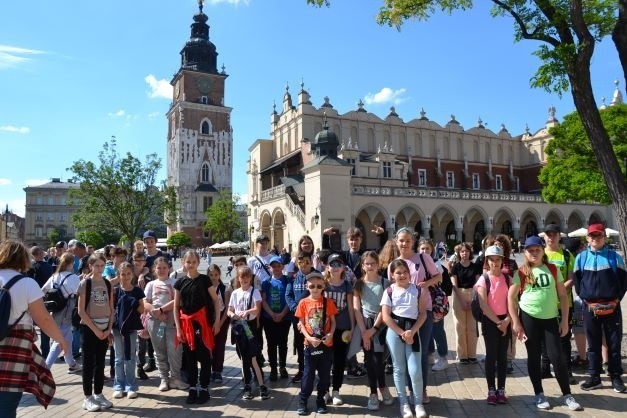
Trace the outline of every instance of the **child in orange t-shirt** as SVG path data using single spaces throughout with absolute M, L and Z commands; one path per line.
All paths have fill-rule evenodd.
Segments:
M 332 354 L 330 349 L 333 345 L 333 335 L 335 328 L 335 317 L 337 309 L 333 300 L 323 297 L 323 292 L 326 286 L 325 281 L 321 273 L 315 271 L 307 275 L 307 285 L 310 295 L 300 301 L 294 314 L 300 321 L 300 330 L 304 337 L 304 366 L 298 411 L 299 415 L 308 415 L 307 402 L 312 392 L 316 372 L 318 373 L 317 396 L 316 405 L 318 413 L 326 413 L 327 409 L 324 395 L 328 392 L 330 384 L 330 374 L 332 363 Z

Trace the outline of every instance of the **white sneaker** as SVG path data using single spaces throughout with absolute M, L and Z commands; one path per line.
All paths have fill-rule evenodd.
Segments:
M 425 418 L 428 416 L 425 410 L 423 405 L 416 405 L 415 408 L 416 418 Z
M 537 408 L 542 410 L 546 410 L 550 409 L 550 404 L 543 393 L 540 393 L 536 395 L 535 399 L 535 403 Z
M 400 410 L 402 418 L 413 418 L 413 414 L 409 404 L 405 404 L 401 406 Z
M 394 400 L 390 392 L 388 387 L 385 387 L 380 389 L 381 397 L 382 395 L 382 400 L 383 404 L 388 406 L 393 404 Z
M 102 392 L 101 394 L 97 394 L 93 396 L 94 401 L 100 405 L 103 409 L 111 408 L 114 405 L 103 396 Z
M 413 391 L 408 392 L 407 401 L 410 406 L 414 406 L 415 402 L 415 399 Z
M 101 405 L 95 401 L 93 396 L 88 396 L 90 397 L 85 398 L 82 405 L 82 408 L 90 412 L 95 412 L 100 410 L 101 409 Z
M 188 390 L 190 385 L 186 383 L 179 379 L 175 378 L 169 380 L 169 386 L 171 389 Z
M 336 406 L 339 406 L 343 404 L 343 401 L 339 394 L 339 391 L 332 391 L 332 404 Z
M 432 371 L 441 371 L 445 370 L 448 366 L 448 361 L 446 357 L 439 357 L 435 363 L 432 368 Z
M 574 398 L 571 394 L 564 396 L 564 402 L 567 407 L 571 410 L 574 411 L 578 411 L 583 409 L 581 406 Z
M 80 364 L 76 363 L 75 365 L 71 366 L 68 367 L 68 374 L 77 374 L 82 372 L 82 367 Z
M 324 396 L 325 403 L 327 404 L 331 404 L 332 402 L 332 397 L 330 393 L 328 391 Z
M 128 391 L 127 396 L 128 399 L 134 399 L 138 397 L 138 392 L 134 391 Z
M 379 400 L 377 395 L 375 394 L 371 394 L 368 401 L 367 405 L 367 409 L 371 411 L 375 411 L 379 410 Z
M 113 398 L 118 399 L 120 399 L 124 397 L 123 391 L 114 391 L 113 394 Z
M 161 379 L 160 386 L 159 384 L 158 390 L 162 392 L 168 391 L 170 388 L 167 380 L 165 379 Z

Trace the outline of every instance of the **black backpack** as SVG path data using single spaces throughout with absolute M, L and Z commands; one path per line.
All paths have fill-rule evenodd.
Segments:
M 56 313 L 61 311 L 65 309 L 68 303 L 68 298 L 64 295 L 62 289 L 65 281 L 72 273 L 68 273 L 62 280 L 59 285 L 53 283 L 52 288 L 45 293 L 43 298 L 44 304 L 49 313 Z
M 473 294 L 471 302 L 471 312 L 473 316 L 477 322 L 482 322 L 484 315 L 482 310 L 480 304 L 477 290 Z M 488 273 L 484 273 L 483 276 L 485 280 L 486 288 L 486 296 L 489 294 L 491 285 Z M 510 278 L 508 274 L 504 274 L 505 280 L 509 289 L 510 283 Z
M 27 311 L 22 312 L 22 313 L 13 324 L 9 324 L 9 320 L 11 309 L 11 297 L 9 290 L 16 282 L 25 276 L 18 274 L 10 279 L 0 290 L 0 340 L 3 340 L 8 334 L 10 329 L 14 327 L 22 318 Z

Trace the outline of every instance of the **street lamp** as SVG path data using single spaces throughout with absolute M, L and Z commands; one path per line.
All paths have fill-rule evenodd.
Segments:
M 313 218 L 315 225 L 318 225 L 320 218 L 319 213 L 318 215 L 318 211 L 316 208 L 316 212 Z

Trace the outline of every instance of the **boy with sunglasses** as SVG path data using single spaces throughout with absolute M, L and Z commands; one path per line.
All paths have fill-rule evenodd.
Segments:
M 604 333 L 607 342 L 609 359 L 608 371 L 610 375 L 612 386 L 615 392 L 620 393 L 625 392 L 626 388 L 621 377 L 623 372 L 621 364 L 622 316 L 620 302 L 627 289 L 627 274 L 624 260 L 616 252 L 605 245 L 606 230 L 604 224 L 596 223 L 589 225 L 587 233 L 588 248 L 576 256 L 574 271 L 574 284 L 577 293 L 584 303 L 583 308 L 583 319 L 588 348 L 589 378 L 579 386 L 584 390 L 590 390 L 603 387 L 600 376 L 602 370 L 601 365 L 601 341 Z
M 326 283 L 321 273 L 315 271 L 307 275 L 307 285 L 310 295 L 300 301 L 296 309 L 295 315 L 300 321 L 300 329 L 304 337 L 304 367 L 299 400 L 298 415 L 308 415 L 307 402 L 312 392 L 315 378 L 317 371 L 318 376 L 316 406 L 316 412 L 320 414 L 328 413 L 324 396 L 328 393 L 330 382 L 330 375 L 332 359 L 333 334 L 335 330 L 335 316 L 337 312 L 336 306 L 332 299 L 323 296 Z

